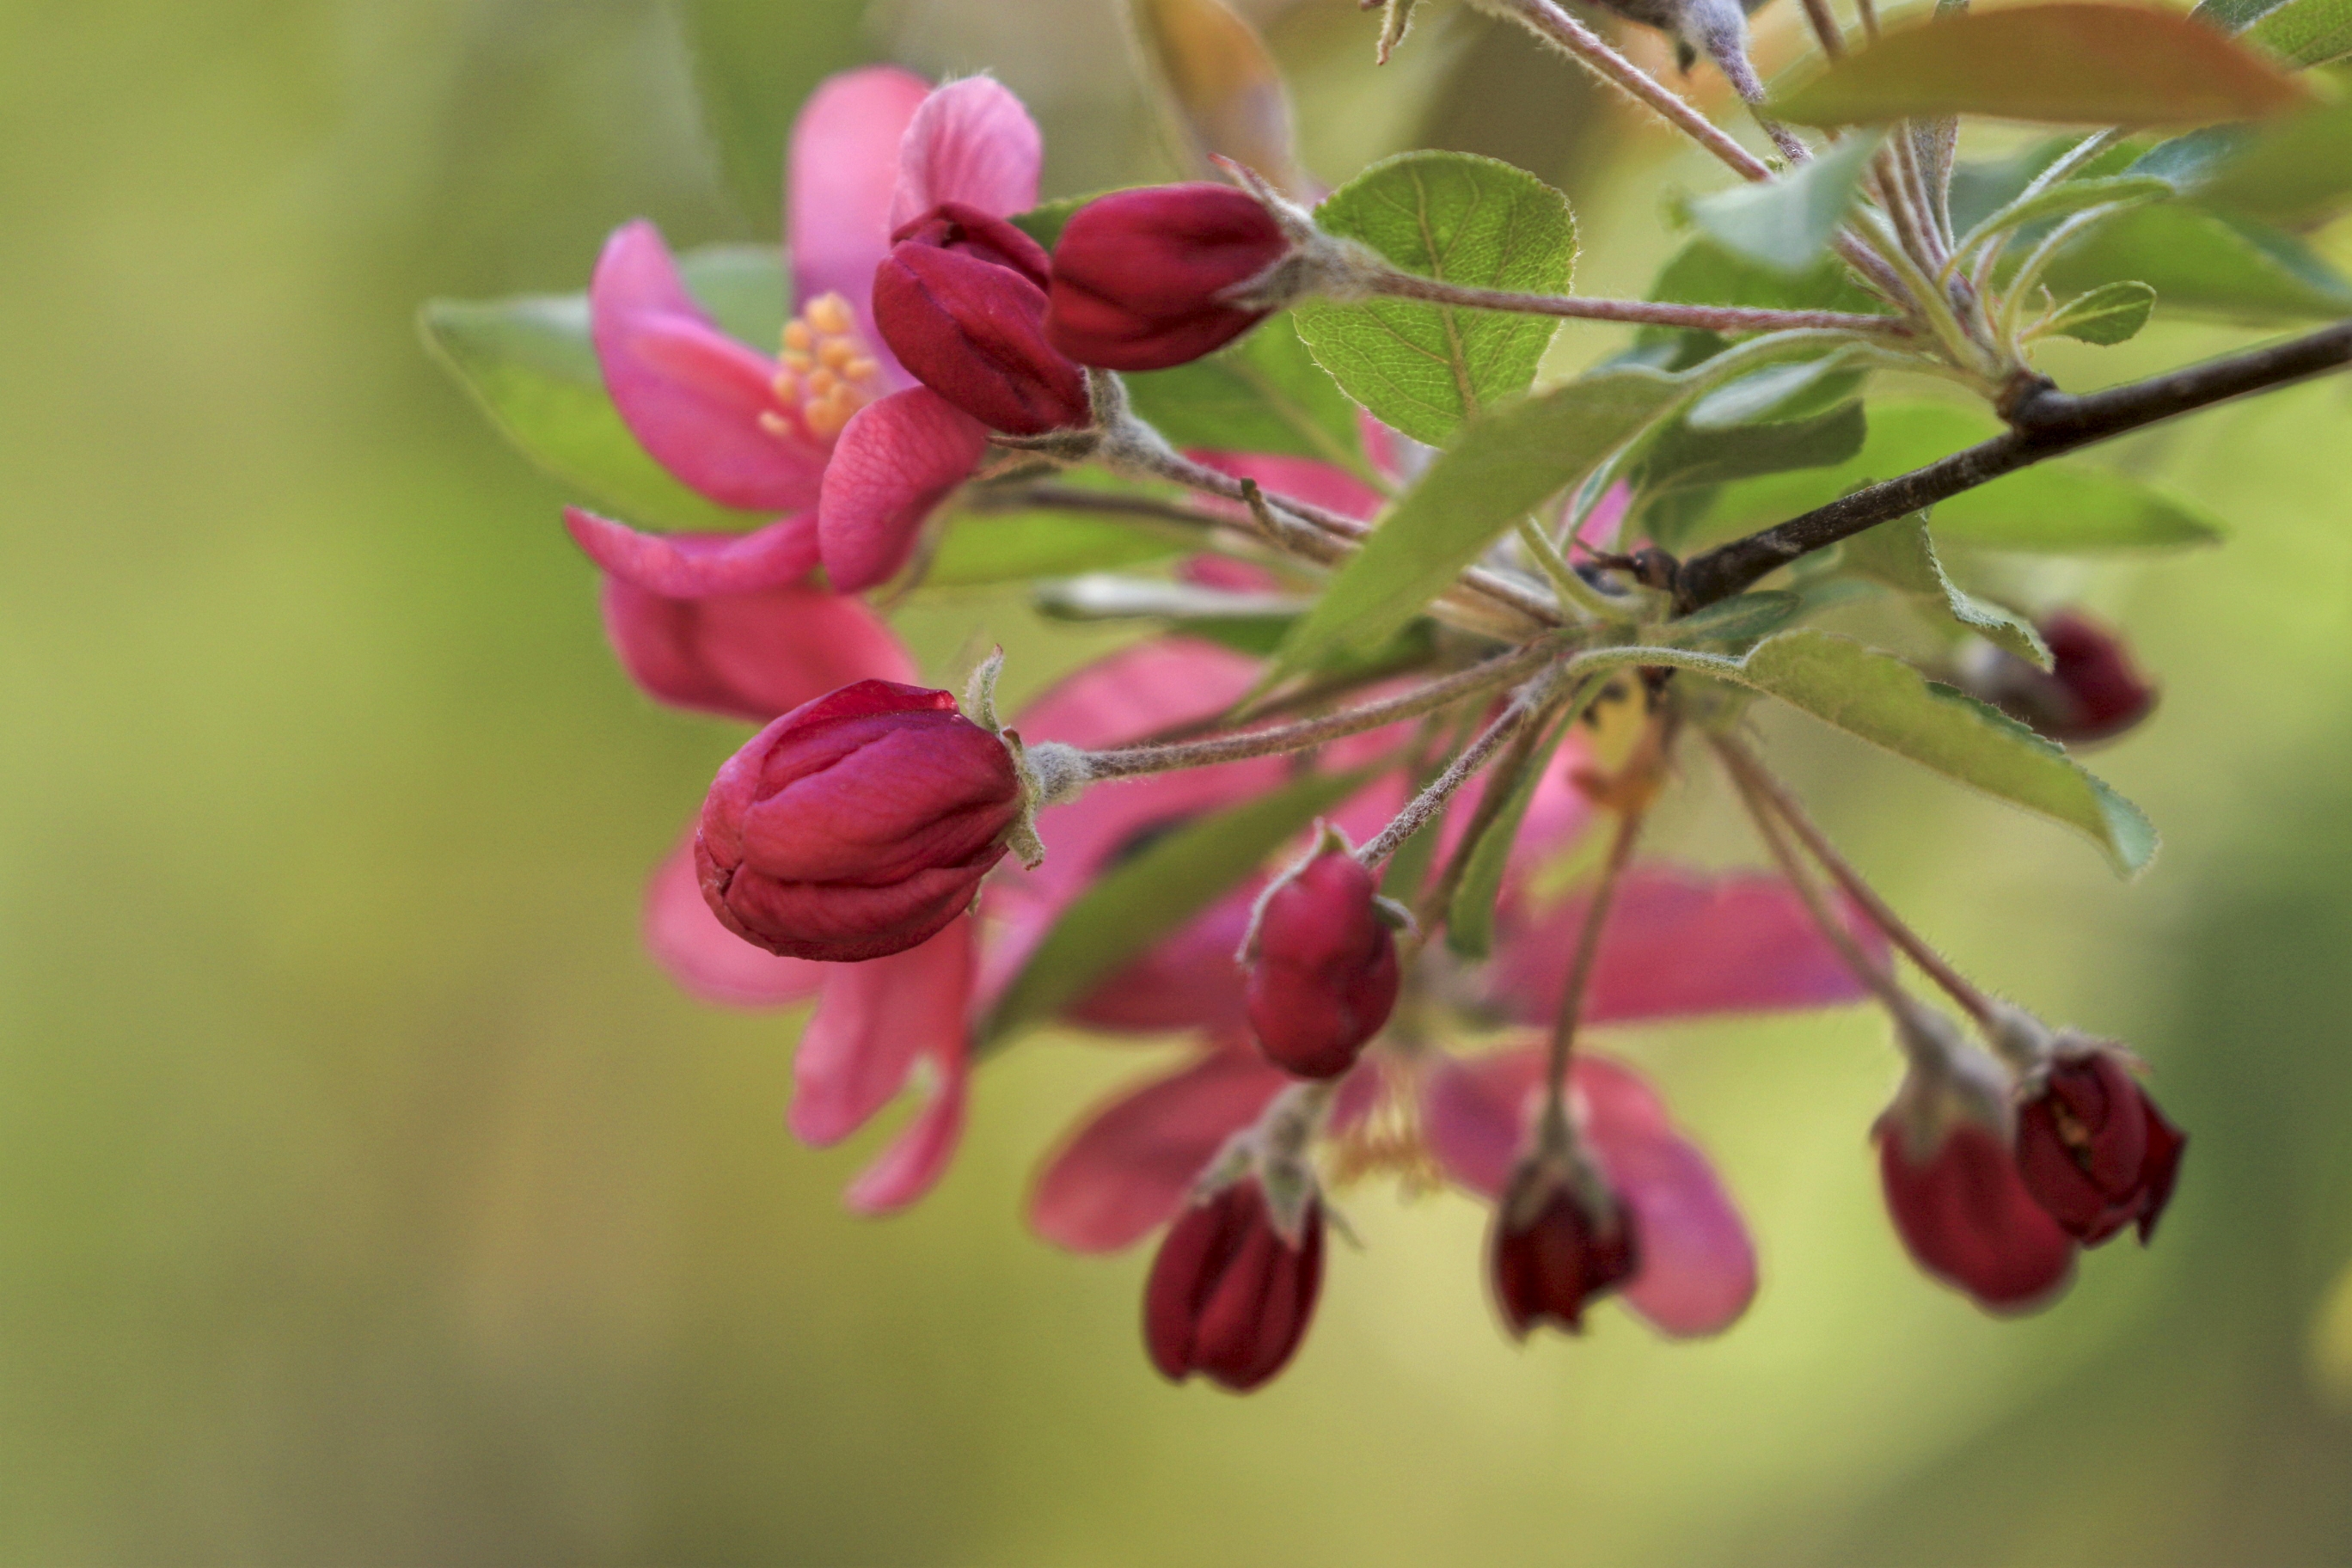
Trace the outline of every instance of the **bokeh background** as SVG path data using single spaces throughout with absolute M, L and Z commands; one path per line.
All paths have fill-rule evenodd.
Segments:
M 639 885 L 740 731 L 652 709 L 611 665 L 553 487 L 512 456 L 418 347 L 419 300 L 579 286 L 606 230 L 643 212 L 683 244 L 772 234 L 782 128 L 820 74 L 868 58 L 1001 73 L 1046 125 L 1051 194 L 1161 172 L 1112 0 L 105 0 L 0 3 L 0 1559 L 11 1563 L 2322 1563 L 2352 1558 L 2352 529 L 2346 509 L 2347 384 L 2312 384 L 2106 453 L 2206 502 L 2236 528 L 2227 549 L 2085 574 L 2087 600 L 2123 620 L 2168 687 L 2159 720 L 2098 763 L 2168 830 L 2157 868 L 2126 888 L 2074 840 L 1792 723 L 1775 751 L 1856 854 L 1963 963 L 2045 1012 L 2134 1040 L 2194 1144 L 2159 1246 L 2099 1251 L 2057 1310 L 1996 1322 L 1914 1274 L 1884 1226 L 1864 1135 L 1895 1077 L 1880 1026 L 1864 1014 L 1620 1034 L 1712 1148 L 1759 1232 L 1768 1282 L 1748 1320 L 1719 1342 L 1669 1346 L 1611 1307 L 1585 1342 L 1511 1346 L 1489 1320 L 1468 1204 L 1350 1194 L 1367 1251 L 1338 1253 L 1316 1331 L 1288 1375 L 1248 1401 L 1160 1384 L 1136 1343 L 1142 1258 L 1068 1258 L 1021 1229 L 1025 1173 L 1073 1113 L 1155 1055 L 1048 1038 L 986 1068 L 966 1153 L 933 1199 L 895 1222 L 853 1221 L 835 1194 L 875 1142 L 813 1154 L 782 1131 L 795 1017 L 725 1016 L 675 994 L 636 948 Z M 1565 184 L 1584 218 L 1587 288 L 1637 290 L 1664 247 L 1660 192 L 1712 178 L 1599 100 L 1565 65 L 1440 2 L 1386 77 L 1347 0 L 1256 6 L 1299 92 L 1310 164 L 1328 181 L 1407 143 L 1488 151 Z M 1078 655 L 1009 599 L 967 599 L 909 623 L 936 674 L 981 630 L 1012 642 L 1024 688 Z M 2242 340 L 2161 321 L 2131 347 L 2061 362 L 2084 385 Z M 1571 364 L 1612 341 L 1571 325 L 1557 351 Z M 1700 844 L 1738 844 L 1704 805 L 1687 815 Z

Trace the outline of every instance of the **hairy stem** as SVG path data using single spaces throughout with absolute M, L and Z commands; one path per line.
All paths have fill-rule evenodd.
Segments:
M 1911 513 L 2033 463 L 2232 399 L 2342 368 L 2352 362 L 2352 321 L 2293 340 L 2089 395 L 2067 395 L 2041 383 L 2029 386 L 2010 405 L 2010 431 L 1892 480 L 1864 489 L 1790 521 L 1717 547 L 1682 563 L 1676 574 L 1676 602 L 1685 614 L 1740 591 L 1780 566 L 1892 519 Z
M 1536 671 L 1559 656 L 1559 644 L 1543 638 L 1399 696 L 1290 724 L 1196 742 L 1125 748 L 1086 753 L 1088 777 L 1102 780 L 1210 765 L 1255 757 L 1292 752 L 1430 712 L 1462 699 Z
M 1614 894 L 1637 844 L 1646 814 L 1637 809 L 1622 814 L 1608 852 L 1586 906 L 1549 1041 L 1546 1078 L 1548 1110 L 1559 1103 L 1564 1092 L 1570 1061 Z
M 1439 814 L 1452 796 L 1524 727 L 1547 702 L 1555 684 L 1551 678 L 1540 676 L 1519 691 L 1495 720 L 1488 723 L 1434 780 L 1409 803 L 1376 837 L 1357 851 L 1358 859 L 1370 868 L 1378 868 L 1410 837 Z

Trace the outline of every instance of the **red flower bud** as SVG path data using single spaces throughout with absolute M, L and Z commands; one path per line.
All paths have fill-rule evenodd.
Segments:
M 1969 1294 L 1990 1310 L 2026 1310 L 2052 1294 L 2070 1275 L 2074 1249 L 2072 1240 L 2042 1208 L 2020 1179 L 2007 1150 L 1994 1131 L 1973 1121 L 1954 1121 L 1924 1160 L 1914 1161 L 1902 1126 L 1891 1115 L 1877 1127 L 1885 1197 L 1899 1235 L 1921 1269 Z
M 1373 905 L 1378 887 L 1370 871 L 1343 847 L 1326 847 L 1274 888 L 1264 904 L 1250 951 L 1246 992 L 1248 1017 L 1266 1058 L 1297 1075 L 1320 1079 L 1335 1078 L 1351 1067 L 1361 1048 L 1385 1024 L 1399 993 L 1400 971 L 1392 933 Z
M 1229 185 L 1198 183 L 1120 192 L 1089 204 L 1070 219 L 1054 251 L 1046 332 L 1055 349 L 1082 363 L 1119 371 L 1148 371 L 1190 363 L 1245 332 L 1271 312 L 1226 303 L 1225 292 L 1274 267 L 1291 249 L 1273 215 L 1255 198 Z
M 1639 1249 L 1631 1212 L 1612 1196 L 1595 1173 L 1581 1183 L 1543 1160 L 1532 1157 L 1520 1162 L 1496 1209 L 1488 1246 L 1490 1279 L 1507 1326 L 1521 1341 L 1538 1322 L 1549 1320 L 1570 1333 L 1581 1333 L 1581 1310 L 1587 1301 L 1610 1293 L 1632 1279 L 1639 1266 Z
M 981 879 L 1004 852 L 1004 837 L 1020 816 L 1021 784 L 1003 742 L 961 717 L 950 693 L 867 679 L 838 689 L 776 719 L 721 766 L 703 807 L 694 853 L 703 892 L 719 920 L 740 937 L 783 956 L 837 962 L 869 960 L 912 948 L 938 932 L 970 904 Z
M 2135 668 L 2120 637 L 2071 609 L 2055 615 L 2037 627 L 2052 654 L 2053 668 L 2046 672 L 2005 653 L 1981 683 L 1986 699 L 2049 738 L 2071 744 L 2110 739 L 2137 725 L 2155 707 L 2158 692 Z
M 961 204 L 945 203 L 895 232 L 893 248 L 876 271 L 871 302 L 877 330 L 905 368 L 941 396 L 992 430 L 1024 436 L 1087 425 L 1091 415 L 1082 371 L 1048 344 L 1043 324 L 1050 263 L 1045 252 L 1013 225 Z
M 2027 1188 L 2057 1224 L 2083 1245 L 2097 1245 L 2136 1221 L 2145 1245 L 2171 1194 L 2186 1138 L 2168 1121 L 2114 1053 L 2096 1047 L 2068 1049 L 2063 1040 L 2039 1089 L 2019 1110 L 2017 1166 Z
M 1235 1392 L 1247 1392 L 1267 1381 L 1286 1364 L 1303 1337 L 1319 1293 L 1323 1257 L 1323 1219 L 1319 1200 L 1309 1200 L 1298 1240 L 1287 1240 L 1277 1231 L 1258 1180 L 1247 1176 L 1192 1205 L 1178 1217 L 1162 1242 L 1147 1285 L 1144 1313 L 1146 1345 L 1154 1365 L 1171 1381 L 1182 1382 L 1194 1371 Z

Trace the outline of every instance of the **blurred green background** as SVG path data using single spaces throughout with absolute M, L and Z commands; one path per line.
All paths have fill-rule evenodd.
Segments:
M 835 1195 L 876 1141 L 812 1154 L 782 1131 L 794 1020 L 707 1011 L 674 994 L 637 951 L 637 892 L 739 731 L 651 709 L 613 668 L 551 485 L 511 455 L 417 346 L 418 300 L 579 286 L 606 230 L 644 212 L 682 243 L 771 234 L 781 129 L 820 74 L 866 58 L 1000 71 L 1047 126 L 1052 194 L 1157 170 L 1111 0 L 184 0 L 0 4 L 0 1559 L 12 1563 L 2297 1563 L 2352 1562 L 2352 538 L 2345 517 L 2347 385 L 2323 383 L 2144 438 L 2124 454 L 2235 523 L 2230 548 L 2084 577 L 2168 684 L 2158 721 L 2099 763 L 2168 833 L 2156 870 L 2126 889 L 2074 841 L 1790 723 L 1775 750 L 1858 856 L 1966 965 L 2047 1013 L 2135 1041 L 2194 1147 L 2158 1247 L 2097 1252 L 2057 1310 L 1995 1322 L 1913 1273 L 1884 1225 L 1864 1136 L 1895 1075 L 1876 1023 L 1851 1015 L 1622 1035 L 1714 1152 L 1758 1230 L 1768 1280 L 1748 1320 L 1719 1342 L 1667 1346 L 1612 1307 L 1585 1342 L 1511 1346 L 1489 1321 L 1470 1205 L 1350 1194 L 1369 1249 L 1335 1256 L 1320 1321 L 1291 1373 L 1246 1402 L 1159 1382 L 1136 1342 L 1141 1257 L 1074 1260 L 1027 1238 L 1017 1215 L 1028 1167 L 1073 1114 L 1151 1053 L 1047 1041 L 985 1070 L 966 1153 L 937 1195 L 902 1220 L 855 1222 Z M 1569 184 L 1585 216 L 1587 288 L 1637 289 L 1660 250 L 1659 190 L 1710 177 L 1624 131 L 1564 65 L 1439 6 L 1385 78 L 1347 0 L 1304 0 L 1268 20 L 1308 113 L 1307 156 L 1325 180 L 1414 141 L 1498 153 Z M 1076 655 L 1003 601 L 966 601 L 917 618 L 936 674 L 980 626 L 1014 642 L 1024 687 Z M 2078 385 L 2226 345 L 2227 334 L 2161 324 L 2128 349 L 2061 362 Z M 1738 845 L 1720 811 L 1692 810 L 1696 843 Z M 1571 326 L 1559 352 L 1591 358 L 1613 340 Z

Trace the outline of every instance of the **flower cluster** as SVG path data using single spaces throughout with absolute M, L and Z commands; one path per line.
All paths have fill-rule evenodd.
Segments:
M 1591 1033 L 1660 1019 L 1880 1003 L 1907 1066 L 1874 1137 L 1893 1226 L 1923 1270 L 2001 1312 L 2048 1300 L 2086 1247 L 2135 1226 L 2145 1242 L 2171 1195 L 2183 1146 L 2120 1047 L 2045 1026 L 1957 974 L 1876 896 L 1764 765 L 1742 728 L 1738 646 L 1673 629 L 1695 605 L 1673 562 L 1640 531 L 1654 519 L 1639 471 L 1600 470 L 1432 595 L 1399 654 L 1274 668 L 1195 616 L 1067 675 L 1005 722 L 989 662 L 962 699 L 929 687 L 865 591 L 915 587 L 949 511 L 992 493 L 1084 509 L 1111 496 L 1195 542 L 1151 603 L 1297 616 L 1299 591 L 1380 544 L 1386 500 L 1432 454 L 1363 414 L 1363 464 L 1219 447 L 1181 452 L 1134 415 L 1119 374 L 1171 369 L 1227 347 L 1304 299 L 1440 298 L 1255 179 L 1120 191 L 1082 206 L 1045 245 L 1024 226 L 1037 205 L 1040 135 L 1018 100 L 987 77 L 940 85 L 878 68 L 825 82 L 794 129 L 785 255 L 796 306 L 771 354 L 721 330 L 650 225 L 628 224 L 609 240 L 589 289 L 590 333 L 611 403 L 643 453 L 709 503 L 767 520 L 740 533 L 653 533 L 574 509 L 567 527 L 604 575 L 604 624 L 625 669 L 656 701 L 761 726 L 719 770 L 688 833 L 652 879 L 645 928 L 653 954 L 693 994 L 739 1007 L 815 1004 L 795 1058 L 790 1129 L 812 1145 L 840 1142 L 911 1089 L 920 1109 L 846 1194 L 859 1213 L 896 1211 L 929 1191 L 955 1153 L 973 1063 L 1033 1025 L 1186 1040 L 1185 1058 L 1101 1105 L 1045 1161 L 1027 1205 L 1036 1232 L 1068 1249 L 1108 1253 L 1161 1234 L 1142 1303 L 1145 1349 L 1160 1373 L 1248 1391 L 1280 1373 L 1307 1337 L 1347 1188 L 1382 1174 L 1416 1192 L 1447 1184 L 1492 1206 L 1485 1270 L 1505 1329 L 1581 1331 L 1593 1303 L 1614 1297 L 1666 1336 L 1716 1334 L 1745 1311 L 1759 1280 L 1748 1229 L 1708 1159 L 1634 1068 L 1591 1048 Z M 2057 742 L 2110 738 L 2143 718 L 2154 699 L 2113 634 L 2069 610 L 2031 637 L 1980 647 L 1953 680 Z M 1642 830 L 1689 754 L 1713 758 L 1753 816 L 1773 869 L 1704 872 L 1647 857 Z M 1677 26 L 1727 69 L 1745 47 L 1735 7 Z M 1946 994 L 1985 1043 L 1906 988 L 1898 952 Z M 1091 463 L 1128 489 L 1051 490 L 1055 470 Z M 1768 311 L 1728 310 L 1679 325 L 1750 331 Z

